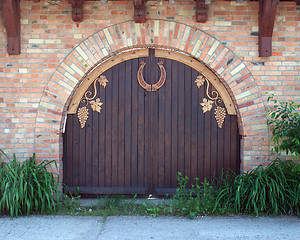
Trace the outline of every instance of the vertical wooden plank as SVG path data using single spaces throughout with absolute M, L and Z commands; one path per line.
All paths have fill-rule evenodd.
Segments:
M 145 98 L 146 94 L 144 90 L 141 86 L 138 86 L 137 92 L 138 96 L 138 113 L 137 111 L 138 119 L 138 146 L 138 160 L 137 158 L 138 166 L 138 180 L 139 186 L 145 186 L 146 182 L 146 178 L 145 173 L 146 175 L 145 169 L 146 161 L 147 161 L 145 149 L 145 128 L 146 130 L 145 121 Z M 139 59 L 138 63 L 138 67 L 140 66 L 140 62 L 146 59 Z M 137 72 L 138 68 L 136 71 Z M 145 75 L 145 70 L 144 73 Z
M 149 179 L 150 183 L 151 182 L 149 191 L 154 194 L 154 186 L 157 186 L 158 182 L 158 168 L 157 164 L 158 150 L 158 127 L 159 129 L 158 122 L 158 91 L 153 92 L 148 92 L 149 98 L 149 103 L 150 114 L 146 110 L 146 119 L 150 119 L 150 130 L 149 134 L 150 145 L 145 145 L 150 147 L 150 167 L 151 173 Z M 146 80 L 149 84 L 153 84 L 157 81 L 158 77 L 158 66 L 156 66 L 157 60 L 154 56 L 154 50 L 150 48 L 149 53 L 149 62 L 147 70 L 148 70 L 148 76 Z
M 125 62 L 118 64 L 119 68 L 119 72 L 118 79 L 119 84 L 118 87 L 118 118 L 118 173 L 117 177 L 118 181 L 117 186 L 120 187 L 124 187 L 125 179 L 124 180 L 125 174 L 125 133 L 124 129 L 125 123 L 124 118 L 125 120 L 125 66 Z
M 95 114 L 90 105 L 88 103 L 87 107 L 89 111 L 88 119 L 86 123 L 84 128 L 80 130 L 85 132 L 85 144 L 84 142 L 85 148 L 85 155 L 83 159 L 82 158 L 80 162 L 85 163 L 85 171 L 83 176 L 81 177 L 85 179 L 85 186 L 91 186 L 92 182 L 92 138 L 93 132 L 92 134 L 93 126 L 93 117 Z M 93 84 L 91 84 L 88 90 L 89 91 L 93 93 L 95 92 L 95 90 Z
M 118 101 L 119 95 L 119 65 L 117 65 L 112 72 L 112 80 L 113 84 L 112 91 L 112 104 L 111 108 L 112 112 L 112 162 L 111 175 L 112 187 L 117 187 L 118 185 L 118 161 L 119 157 L 118 138 L 119 126 L 118 122 L 119 118 L 119 99 Z
M 178 106 L 179 102 L 178 97 L 178 87 L 179 75 L 178 77 L 179 71 L 179 63 L 177 62 L 173 62 L 172 67 L 172 91 L 171 95 L 172 103 L 172 115 L 171 124 L 172 128 L 171 149 L 172 153 L 171 155 L 172 167 L 171 165 L 172 170 L 171 179 L 171 183 L 172 187 L 176 187 L 177 186 L 178 158 Z
M 132 130 L 131 135 L 131 173 L 130 171 L 132 186 L 133 187 L 141 186 L 138 183 L 138 176 L 139 172 L 138 165 L 138 150 L 140 147 L 138 140 L 138 113 L 139 115 L 138 108 L 139 99 L 138 90 L 138 83 L 136 77 L 136 73 L 138 69 L 138 59 L 134 59 L 131 61 L 132 67 L 132 73 L 131 77 L 132 85 L 132 94 L 131 92 L 132 100 L 132 106 L 131 127 Z
M 68 139 L 67 135 L 68 131 L 68 125 L 67 127 L 68 121 L 66 121 L 65 132 L 64 134 L 63 132 L 63 175 L 64 183 L 67 185 L 70 181 L 69 179 L 69 182 L 67 178 L 68 174 L 67 169 L 68 164 L 67 159 L 68 161 L 68 155 L 67 151 L 68 145 L 67 143 Z M 71 146 L 70 144 L 69 146 Z
M 164 155 L 164 166 L 165 170 L 164 177 L 165 175 L 164 181 L 165 187 L 170 188 L 172 187 L 171 182 L 171 176 L 172 166 L 171 161 L 172 163 L 171 148 L 172 126 L 172 99 L 171 95 L 172 91 L 172 60 L 170 60 L 166 59 L 165 63 L 166 71 L 166 79 L 164 91 L 165 93 L 165 106 L 164 110 L 165 114 L 164 121 L 165 125 L 164 142 L 165 140 L 164 146 L 165 150 Z M 162 159 L 159 160 L 162 161 Z
M 184 130 L 185 122 L 185 114 L 186 114 L 184 94 L 185 88 L 184 75 L 185 71 L 183 63 L 179 63 L 178 70 L 179 79 L 178 80 L 178 116 L 177 114 L 178 120 L 178 153 L 177 151 L 178 159 L 178 171 L 186 175 L 185 171 L 184 160 L 185 154 L 184 156 L 185 145 L 185 141 L 184 143 L 185 137 L 185 128 Z
M 131 168 L 133 167 L 131 162 L 133 158 L 131 154 L 131 147 L 132 143 L 131 139 L 132 127 L 131 129 L 132 119 L 132 86 L 131 82 L 132 80 L 132 61 L 126 61 L 125 64 L 125 71 L 124 86 L 125 84 L 124 91 L 124 108 L 125 112 L 124 123 L 125 128 L 124 129 L 124 137 L 125 135 L 124 148 L 125 152 L 124 153 L 124 186 L 127 188 L 131 187 Z
M 203 102 L 203 98 L 205 98 L 206 97 L 205 92 L 205 86 L 203 86 L 199 89 L 198 90 L 197 111 L 198 111 L 197 115 L 198 121 L 198 158 L 197 156 L 198 162 L 198 176 L 201 181 L 204 179 L 204 159 L 205 145 L 205 141 L 206 141 L 204 132 L 205 128 L 205 117 L 202 108 L 203 107 L 199 104 Z
M 102 86 L 97 88 L 100 90 L 98 91 L 100 98 L 101 102 L 103 103 L 102 108 L 100 114 L 96 114 L 94 122 L 94 129 L 93 134 L 95 134 L 93 138 L 94 140 L 93 145 L 94 165 L 93 163 L 94 170 L 94 174 L 98 174 L 95 176 L 93 176 L 94 182 L 98 182 L 97 187 L 105 187 L 105 165 L 106 157 L 105 153 L 106 147 L 106 116 L 108 111 L 110 111 L 109 105 L 111 100 L 106 96 L 106 92 L 110 90 L 111 86 L 111 80 L 105 71 L 102 75 L 107 77 L 108 81 L 107 85 L 105 89 Z
M 238 152 L 237 150 L 238 142 L 237 144 L 238 138 L 237 134 L 238 136 L 237 121 L 236 116 L 229 116 L 230 118 L 230 130 L 231 134 L 230 142 L 231 140 L 230 149 L 231 155 L 230 160 L 231 160 L 230 164 L 230 168 L 235 171 L 236 171 L 238 170 L 237 161 L 238 163 L 237 158 L 238 158 L 237 153 Z
M 211 125 L 212 123 L 211 112 L 209 112 L 203 113 L 203 109 L 202 111 L 203 116 L 204 114 L 204 177 L 206 177 L 206 178 L 210 176 L 211 162 Z M 207 101 L 209 100 L 207 96 L 205 94 L 205 99 L 206 97 Z M 211 92 L 211 87 L 209 91 Z M 200 102 L 203 102 L 203 98 L 202 101 Z
M 191 126 L 191 122 L 192 114 L 191 105 L 192 107 L 191 99 L 192 95 L 191 91 L 192 83 L 191 79 L 192 75 L 191 71 L 191 67 L 184 65 L 184 78 L 182 79 L 184 82 L 184 134 L 184 165 L 185 173 L 190 179 L 191 177 Z
M 112 93 L 115 84 L 114 81 L 112 73 L 112 69 L 110 69 L 105 73 L 108 80 L 110 81 L 106 88 L 106 95 L 105 101 L 106 99 L 105 118 L 105 155 L 104 164 L 99 166 L 103 167 L 104 171 L 104 177 L 105 181 L 104 186 L 109 187 L 113 186 L 112 185 L 111 179 L 112 169 L 112 150 L 113 152 L 112 145 L 112 130 L 114 127 L 112 124 L 113 104 L 112 106 L 113 95 L 113 91 Z M 101 159 L 99 159 L 100 161 L 101 163 Z M 101 178 L 99 178 L 100 182 Z
M 236 165 L 237 167 L 236 172 L 239 173 L 241 169 L 240 168 L 241 162 L 241 158 L 240 154 L 241 154 L 240 150 L 241 138 L 238 126 L 238 121 L 237 116 L 234 116 L 235 121 L 237 130 L 237 139 L 236 143 L 237 147 L 236 154 L 237 154 L 236 159 Z
M 85 164 L 86 168 L 85 175 L 85 182 L 86 186 L 91 186 L 92 184 L 92 145 L 93 127 L 93 120 L 95 113 L 92 109 L 89 109 L 89 118 L 87 123 L 85 127 L 85 135 L 86 133 L 85 140 Z
M 218 153 L 217 155 L 218 149 L 217 150 L 218 144 L 218 125 L 214 116 L 215 106 L 213 106 L 212 110 L 208 113 L 206 114 L 210 114 L 211 118 L 211 145 L 210 170 L 210 176 L 214 176 L 215 173 L 216 175 L 217 165 L 217 159 Z M 212 88 L 213 91 L 216 89 Z
M 191 179 L 195 179 L 196 177 L 200 177 L 198 173 L 198 140 L 198 115 L 198 111 L 197 111 L 199 103 L 198 98 L 198 89 L 195 83 L 194 82 L 198 76 L 198 72 L 196 70 L 192 70 L 192 75 L 190 80 L 187 79 L 187 81 L 191 81 L 191 164 Z
M 64 174 L 64 183 L 68 186 L 73 186 L 73 176 L 74 178 L 73 169 L 73 160 L 74 156 L 73 155 L 75 147 L 76 147 L 74 142 L 73 144 L 73 127 L 74 115 L 68 115 L 67 118 L 66 127 L 64 135 Z
M 72 161 L 73 167 L 73 186 L 79 186 L 80 182 L 79 177 L 80 179 L 80 173 L 79 154 L 79 143 L 80 141 L 79 136 L 80 126 L 77 116 L 73 115 L 72 128 L 72 130 L 74 134 L 72 134 L 73 158 L 73 163 Z
M 152 185 L 152 172 L 153 172 L 152 168 L 151 141 L 151 130 L 152 132 L 151 125 L 151 120 L 152 120 L 151 116 L 152 112 L 151 103 L 151 92 L 147 92 L 147 91 L 140 87 L 141 88 L 141 92 L 140 93 L 144 95 L 142 96 L 144 111 L 142 117 L 143 117 L 144 127 L 144 134 L 143 138 L 144 142 L 144 171 L 145 185 L 148 192 L 149 193 L 153 192 Z M 144 76 L 145 80 L 150 78 L 149 66 L 152 64 L 148 62 L 147 59 L 144 60 L 148 63 L 148 67 L 144 69 Z
M 198 148 L 198 158 L 197 156 L 198 162 L 198 168 L 197 173 L 198 171 L 198 176 L 201 182 L 204 178 L 204 166 L 205 140 L 206 142 L 205 136 L 205 132 L 204 134 L 205 128 L 205 116 L 203 113 L 202 106 L 199 104 L 203 102 L 203 98 L 205 98 L 206 97 L 205 92 L 205 86 L 202 86 L 201 88 L 196 91 L 198 91 L 197 106 L 197 111 L 198 133 L 198 137 L 197 135 L 198 141 L 197 140 Z
M 85 140 L 86 134 L 86 130 L 84 127 L 83 129 L 79 128 L 79 179 L 80 177 L 79 185 L 82 186 L 86 186 L 86 178 L 85 180 L 86 172 L 86 138 Z M 90 118 L 88 118 L 86 124 L 89 124 Z M 86 107 L 89 109 L 89 113 L 91 111 L 90 107 Z
M 224 170 L 228 170 L 230 168 L 230 164 L 231 160 L 230 159 L 231 155 L 230 150 L 231 146 L 230 137 L 231 132 L 230 131 L 230 118 L 225 118 L 223 125 L 224 131 L 224 167 L 223 165 Z
M 224 167 L 224 150 L 225 152 L 224 145 L 224 133 L 225 129 L 223 125 L 222 128 L 219 128 L 218 126 L 218 138 L 217 155 L 217 172 L 216 170 L 217 176 L 220 176 L 222 172 L 222 168 Z M 226 118 L 230 117 L 227 114 Z
M 67 156 L 67 126 L 65 126 L 65 133 L 63 133 L 63 160 L 62 158 L 63 164 L 63 178 L 64 182 L 68 187 L 67 170 L 66 172 L 68 164 L 67 159 L 68 159 Z
M 165 171 L 166 165 L 165 160 L 165 130 L 166 106 L 165 108 L 166 102 L 166 97 L 165 97 L 167 89 L 166 88 L 166 82 L 158 91 L 156 95 L 158 95 L 158 115 L 157 119 L 158 123 L 158 131 L 157 152 L 156 164 L 158 169 L 157 170 L 157 184 L 156 186 L 161 188 L 165 187 Z M 164 63 L 163 67 L 166 67 L 166 61 L 163 59 L 158 59 L 158 61 L 156 62 L 163 61 Z M 160 72 L 157 77 L 157 79 L 159 78 L 160 74 Z

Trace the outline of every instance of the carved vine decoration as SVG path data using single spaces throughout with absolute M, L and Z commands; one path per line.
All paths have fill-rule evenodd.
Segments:
M 103 104 L 100 99 L 101 98 L 96 98 L 97 94 L 96 82 L 97 84 L 97 81 L 101 87 L 102 85 L 104 89 L 105 88 L 108 82 L 109 82 L 106 77 L 107 76 L 101 75 L 94 81 L 93 87 L 94 85 L 94 95 L 91 91 L 87 91 L 82 98 L 80 102 L 86 105 L 78 109 L 78 111 L 77 113 L 81 128 L 84 128 L 87 120 L 88 118 L 89 111 L 87 107 L 88 105 L 89 104 L 90 104 L 93 111 L 98 111 L 96 112 L 100 113 L 102 108 L 101 107 Z
M 222 107 L 219 106 L 218 103 L 222 103 L 223 101 L 218 92 L 215 90 L 210 93 L 209 92 L 209 88 L 210 84 L 209 82 L 204 76 L 200 75 L 196 78 L 195 82 L 198 88 L 199 88 L 204 85 L 205 81 L 207 83 L 206 92 L 207 98 L 203 98 L 203 102 L 199 104 L 202 106 L 203 113 L 205 113 L 212 110 L 213 105 L 215 105 L 215 117 L 219 128 L 222 128 L 223 123 L 226 117 L 226 109 Z

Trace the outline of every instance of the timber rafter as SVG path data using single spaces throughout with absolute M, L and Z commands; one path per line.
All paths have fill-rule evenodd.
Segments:
M 207 15 L 208 10 L 208 6 L 205 2 L 205 0 L 196 0 L 196 21 L 201 23 L 205 23 L 206 22 L 208 18 L 208 13 Z
M 134 0 L 134 19 L 136 23 L 145 23 L 146 19 L 146 9 L 145 11 L 146 5 L 146 1 L 144 0 Z
M 268 57 L 272 55 L 272 37 L 277 8 L 279 1 L 280 0 L 259 0 L 259 56 L 262 57 Z
M 7 34 L 7 48 L 8 54 L 12 55 L 16 55 L 20 54 L 21 49 L 20 44 L 20 1 L 18 0 L 2 0 L 1 3 L 2 10 L 4 19 L 4 22 Z
M 72 18 L 74 22 L 82 22 L 83 20 L 83 0 L 70 0 L 70 2 L 72 6 Z

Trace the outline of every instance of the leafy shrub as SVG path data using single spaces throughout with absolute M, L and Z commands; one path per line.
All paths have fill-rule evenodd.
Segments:
M 274 99 L 274 95 L 272 95 L 268 98 L 268 102 L 270 101 L 274 102 L 276 110 L 268 111 L 267 114 L 271 116 L 267 121 L 268 124 L 272 133 L 271 139 L 275 145 L 275 151 L 278 152 L 281 150 L 285 150 L 288 155 L 289 152 L 299 157 L 300 155 L 300 115 L 297 109 L 300 110 L 300 105 L 295 104 L 293 101 L 283 102 L 278 101 Z
M 238 175 L 234 173 L 225 175 L 221 182 L 218 191 L 214 208 L 214 212 L 217 209 L 226 209 L 235 213 L 250 214 L 254 214 L 259 215 L 260 213 L 273 214 L 286 214 L 294 212 L 299 215 L 300 193 L 300 170 L 299 165 L 295 165 L 292 161 L 287 161 L 283 162 L 277 158 L 265 168 L 261 165 L 255 169 Z
M 11 161 L 1 149 L 0 153 L 7 157 L 8 162 L 0 162 L 0 213 L 9 213 L 12 217 L 20 214 L 39 213 L 43 213 L 46 211 L 50 211 L 54 210 L 56 206 L 56 202 L 54 198 L 54 192 L 58 197 L 58 181 L 54 178 L 54 174 L 47 171 L 47 167 L 55 161 L 43 161 L 39 163 L 35 162 L 35 155 L 28 160 L 27 160 L 22 164 L 16 159 L 16 155 Z

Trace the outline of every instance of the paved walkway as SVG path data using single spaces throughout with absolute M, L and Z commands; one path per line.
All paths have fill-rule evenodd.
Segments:
M 50 240 L 54 239 L 67 240 L 124 240 L 135 240 L 161 239 L 166 240 L 170 239 L 175 240 L 193 239 L 208 240 L 234 240 L 238 239 L 249 240 L 300 240 L 300 218 L 294 217 L 279 217 L 275 218 L 265 217 L 251 218 L 253 217 L 200 217 L 192 220 L 184 218 L 170 217 L 162 217 L 126 216 L 117 216 L 109 217 L 104 221 L 104 217 L 64 216 L 30 216 L 26 217 L 20 217 L 12 219 L 8 217 L 0 217 L 0 240 Z

